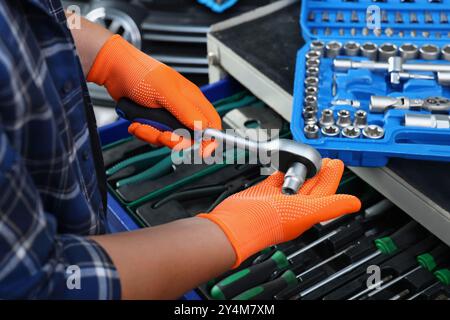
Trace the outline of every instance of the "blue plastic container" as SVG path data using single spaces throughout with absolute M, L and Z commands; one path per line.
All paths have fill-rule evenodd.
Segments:
M 435 80 L 408 80 L 402 87 L 394 89 L 386 84 L 385 74 L 355 69 L 337 73 L 335 78 L 331 59 L 322 57 L 319 71 L 318 111 L 328 108 L 333 110 L 336 118 L 337 111 L 344 109 L 352 111 L 358 110 L 348 105 L 335 106 L 331 105 L 333 99 L 349 99 L 361 101 L 361 109 L 368 112 L 368 123 L 382 126 L 385 130 L 384 138 L 377 140 L 364 138 L 326 137 L 320 135 L 318 139 L 307 139 L 303 130 L 305 125 L 302 115 L 304 105 L 305 55 L 308 51 L 313 40 L 320 40 L 324 42 L 336 41 L 342 44 L 351 41 L 360 43 L 371 42 L 376 44 L 391 43 L 399 47 L 405 43 L 413 43 L 419 47 L 425 44 L 433 44 L 442 47 L 449 43 L 450 23 L 441 23 L 441 11 L 450 19 L 450 0 L 444 0 L 440 3 L 430 3 L 426 0 L 417 0 L 413 3 L 404 3 L 399 0 L 390 0 L 385 3 L 375 3 L 370 0 L 349 1 L 303 0 L 300 22 L 306 44 L 299 51 L 297 57 L 291 130 L 295 139 L 311 145 L 319 150 L 324 157 L 340 158 L 349 166 L 385 166 L 390 157 L 431 160 L 450 161 L 450 129 L 405 127 L 403 122 L 405 112 L 430 114 L 426 111 L 390 110 L 385 113 L 369 113 L 369 100 L 371 95 L 417 98 L 426 98 L 432 96 L 450 97 L 450 87 L 441 86 Z M 370 12 L 380 12 L 381 35 L 375 36 L 372 25 L 366 23 L 366 16 L 368 8 Z M 417 62 L 450 63 L 442 60 L 431 61 L 411 60 L 407 62 Z M 338 56 L 338 58 L 351 58 L 357 60 L 368 59 L 363 57 L 354 57 Z M 425 14 L 432 18 L 434 23 L 425 23 Z M 324 11 L 328 14 L 329 22 L 322 22 Z M 418 17 L 418 23 L 410 23 L 411 15 Z M 394 23 L 397 15 L 402 17 L 403 23 Z M 338 11 L 344 22 L 335 22 Z M 351 22 L 351 15 L 357 15 L 359 22 Z M 389 23 L 382 23 L 382 16 L 387 18 Z M 386 30 L 395 32 L 390 36 L 386 36 Z M 367 36 L 361 35 L 366 27 Z M 430 75 L 434 73 L 414 72 Z M 336 96 L 332 95 L 334 85 Z M 415 32 L 415 37 L 411 37 L 411 32 Z M 352 36 L 352 29 L 357 32 Z

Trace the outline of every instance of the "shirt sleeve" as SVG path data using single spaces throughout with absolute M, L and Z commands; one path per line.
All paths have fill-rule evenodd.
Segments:
M 5 133 L 0 128 L 0 299 L 120 299 L 120 283 L 117 271 L 107 253 L 95 241 L 82 236 L 57 233 L 57 216 L 64 213 L 45 212 L 40 195 L 21 158 L 11 146 Z

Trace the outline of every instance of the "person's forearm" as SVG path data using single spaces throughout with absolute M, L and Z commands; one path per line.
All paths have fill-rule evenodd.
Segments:
M 113 35 L 110 31 L 99 25 L 81 17 L 80 19 L 81 23 L 80 28 L 72 28 L 71 32 L 74 39 L 78 54 L 80 58 L 84 74 L 87 75 L 99 51 L 108 39 Z M 66 12 L 66 16 L 69 18 L 73 13 Z
M 232 267 L 236 259 L 234 251 L 226 236 L 218 226 L 206 219 L 198 218 L 189 218 L 163 225 L 131 232 L 93 237 L 108 253 L 116 266 L 120 277 L 123 299 L 176 299 L 189 290 L 219 275 Z

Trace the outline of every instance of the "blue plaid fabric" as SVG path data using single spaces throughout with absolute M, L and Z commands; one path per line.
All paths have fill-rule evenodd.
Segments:
M 62 299 L 69 298 L 92 299 L 111 299 L 120 298 L 120 284 L 117 271 L 105 251 L 86 235 L 103 234 L 105 227 L 105 215 L 93 155 L 95 144 L 87 124 L 87 111 L 91 106 L 84 78 L 60 1 L 46 0 L 0 1 L 0 298 Z

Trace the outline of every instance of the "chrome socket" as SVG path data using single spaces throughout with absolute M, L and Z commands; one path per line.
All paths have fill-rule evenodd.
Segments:
M 348 127 L 343 128 L 342 132 L 342 136 L 344 137 L 353 139 L 358 138 L 361 136 L 361 130 L 357 127 L 352 126 L 348 126 Z
M 321 55 L 322 54 L 318 51 L 315 51 L 311 50 L 307 52 L 305 56 L 306 60 L 315 60 L 320 59 Z
M 406 44 L 402 44 L 399 49 L 400 56 L 403 60 L 404 61 L 408 60 L 417 59 L 419 55 L 419 50 L 417 46 L 417 45 L 410 43 L 404 43 Z
M 397 55 L 397 46 L 391 43 L 384 43 L 378 47 L 378 55 L 379 61 L 386 62 L 387 62 L 390 57 L 393 57 Z
M 333 110 L 329 109 L 323 109 L 321 113 L 321 117 L 320 118 L 319 123 L 321 127 L 325 127 L 329 126 L 334 125 L 334 117 Z
M 351 121 L 351 116 L 349 111 L 347 110 L 339 110 L 337 114 L 338 117 L 337 120 L 336 124 L 340 127 L 342 128 L 346 127 L 351 126 L 352 122 Z
M 305 124 L 316 124 L 317 122 L 317 115 L 316 117 L 317 112 L 316 112 L 315 108 L 308 106 L 303 108 L 303 117 Z
M 365 128 L 363 127 L 367 126 L 367 112 L 363 110 L 357 110 L 354 114 L 354 122 L 353 126 L 360 129 Z
M 377 45 L 371 42 L 366 42 L 360 47 L 362 56 L 367 57 L 369 60 L 376 61 L 378 56 L 378 49 Z
M 317 96 L 318 92 L 318 88 L 316 87 L 306 87 L 304 92 L 305 94 L 305 96 Z
M 330 125 L 321 128 L 321 131 L 324 136 L 330 137 L 334 137 L 339 136 L 340 132 L 340 128 L 338 126 L 334 125 Z
M 313 124 L 307 124 L 304 128 L 304 132 L 305 136 L 309 139 L 318 139 L 319 137 L 319 128 L 317 125 Z
M 352 41 L 350 41 L 344 44 L 344 54 L 347 56 L 359 56 L 360 50 L 360 44 L 356 42 Z
M 305 107 L 309 107 L 314 108 L 314 111 L 317 111 L 317 105 L 318 107 L 317 101 L 317 97 L 313 95 L 309 95 L 304 98 L 304 105 Z
M 320 65 L 320 59 L 316 59 L 314 60 L 307 60 L 306 62 L 306 66 L 307 68 L 316 67 L 318 68 Z
M 313 87 L 318 87 L 319 81 L 318 77 L 317 77 L 309 76 L 311 77 L 306 77 L 305 81 L 304 82 L 305 86 L 308 87 L 312 86 Z
M 324 42 L 317 40 L 315 40 L 311 42 L 310 47 L 311 50 L 320 52 L 322 55 L 324 52 L 325 46 Z
M 306 75 L 309 76 L 318 77 L 319 73 L 319 68 L 317 67 L 310 67 L 306 69 Z
M 450 61 L 450 44 L 448 44 L 443 47 L 442 46 L 441 52 L 442 56 L 445 60 Z
M 325 54 L 327 58 L 334 58 L 340 54 L 342 48 L 342 44 L 339 42 L 335 41 L 331 41 L 326 44 L 325 50 Z
M 365 138 L 372 139 L 380 139 L 384 137 L 384 129 L 381 127 L 377 125 L 367 125 L 363 130 L 363 135 Z
M 421 46 L 419 50 L 420 56 L 421 59 L 428 60 L 438 60 L 440 56 L 440 48 L 433 44 L 426 44 L 422 46 Z

